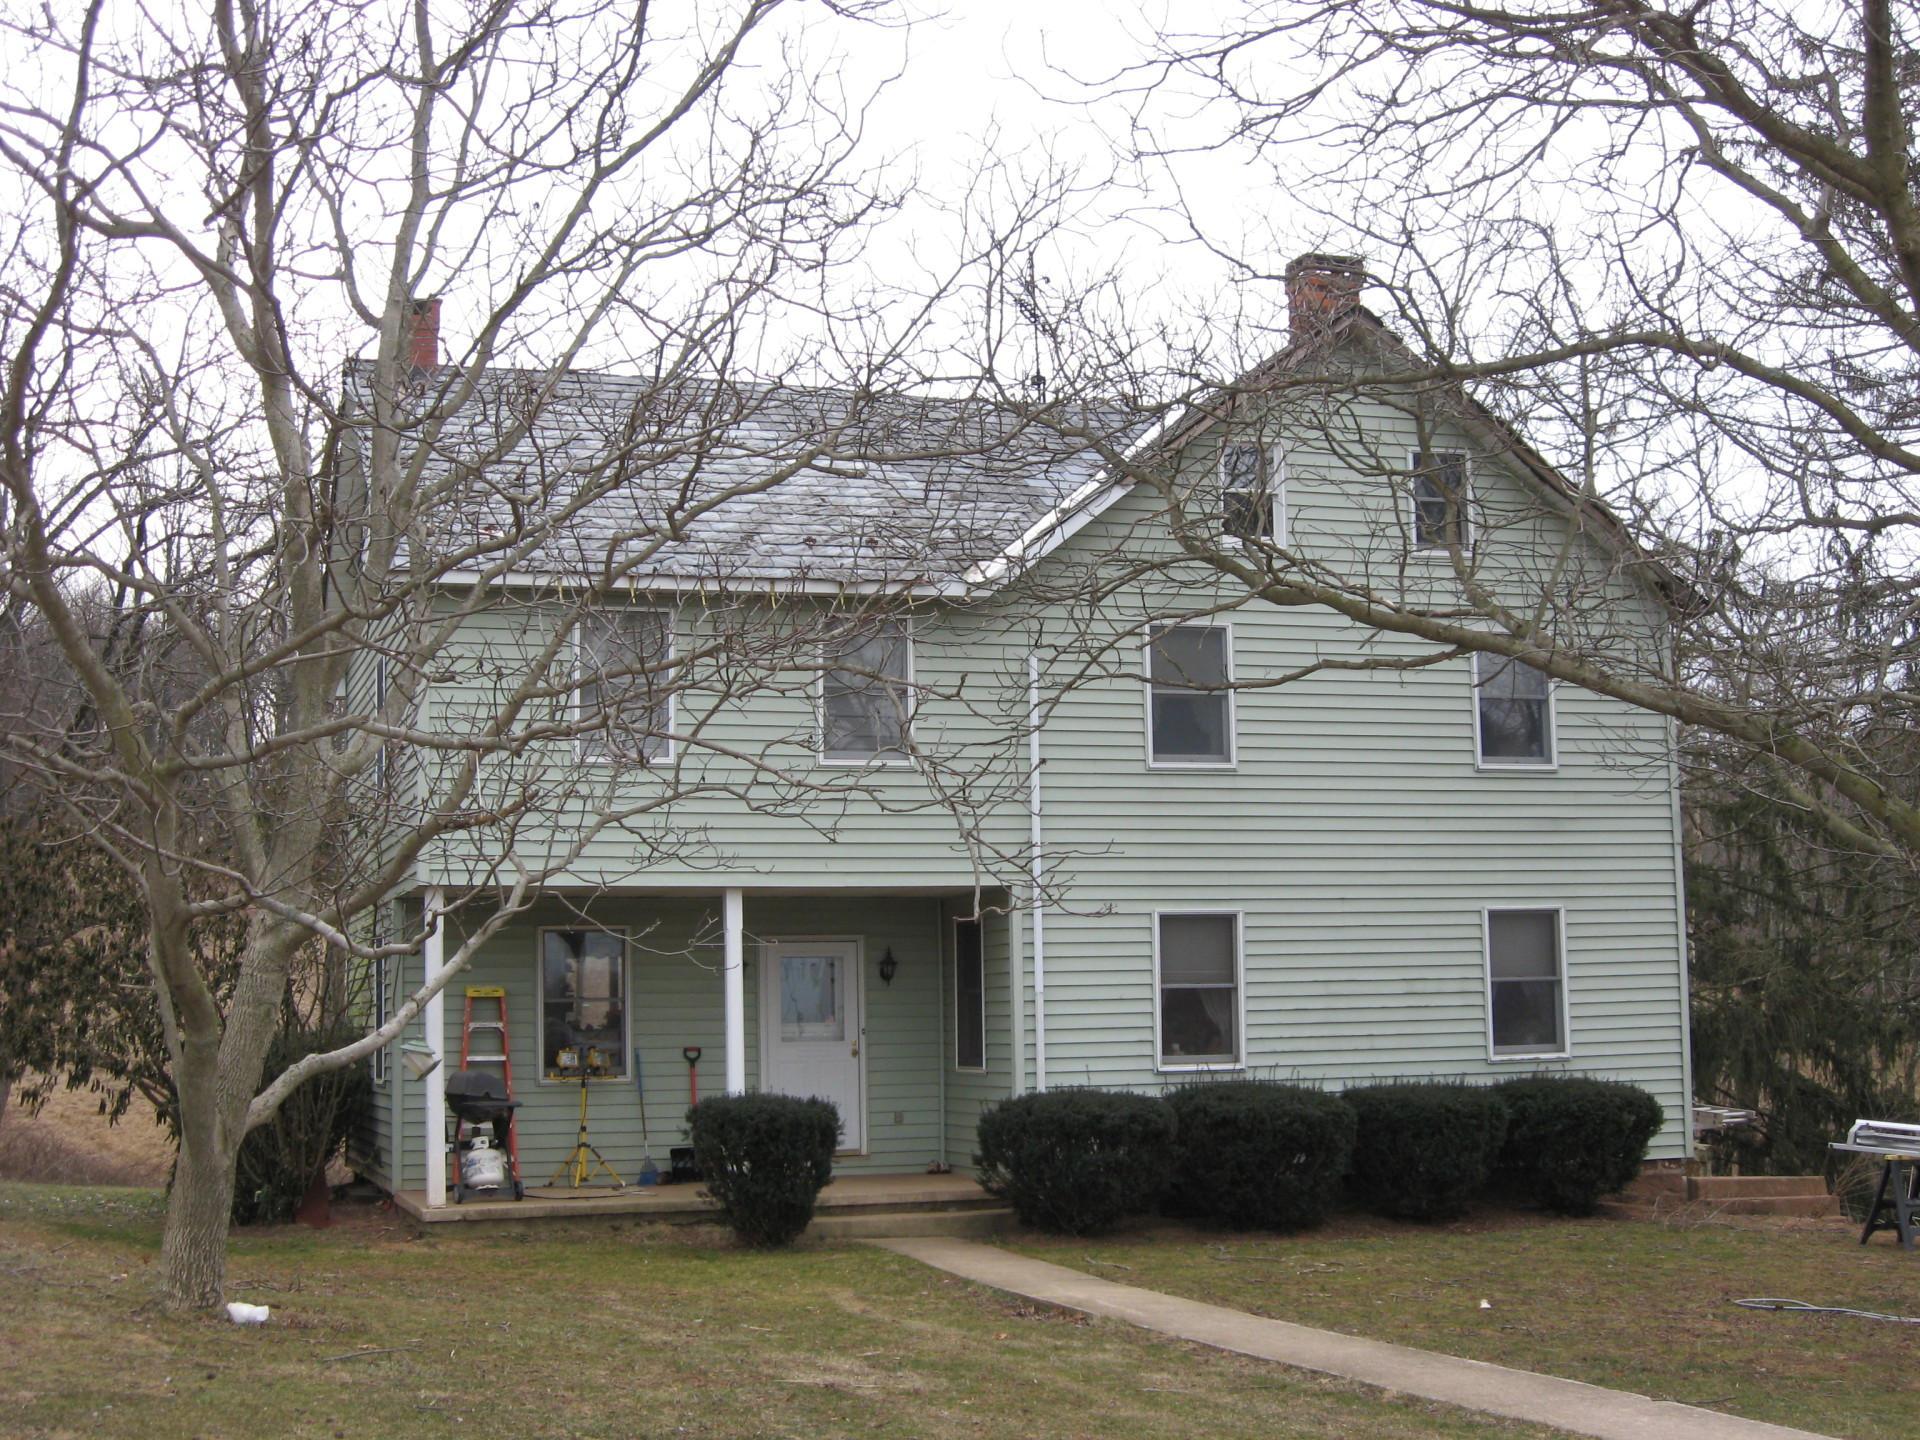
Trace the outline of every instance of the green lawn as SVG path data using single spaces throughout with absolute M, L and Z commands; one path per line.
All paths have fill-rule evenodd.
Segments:
M 1128 1327 L 1043 1312 L 866 1246 L 822 1244 L 772 1256 L 737 1252 L 716 1232 L 629 1233 L 585 1241 L 415 1240 L 397 1223 L 372 1217 L 319 1234 L 297 1228 L 242 1234 L 234 1242 L 230 1294 L 274 1307 L 265 1329 L 157 1315 L 149 1305 L 158 1240 L 156 1195 L 0 1184 L 0 1415 L 6 1436 L 203 1440 L 392 1436 L 603 1437 L 1025 1437 L 1106 1439 L 1498 1440 L 1555 1432 L 1487 1421 L 1444 1407 L 1390 1402 L 1362 1389 L 1145 1335 Z
M 1920 1316 L 1920 1253 L 1901 1252 L 1885 1234 L 1861 1248 L 1856 1231 L 1836 1224 L 1745 1219 L 1683 1226 L 1609 1219 L 1570 1221 L 1491 1212 L 1455 1225 L 1424 1227 L 1354 1218 L 1296 1237 L 1221 1235 L 1163 1226 L 1100 1242 L 1029 1239 L 1010 1248 L 1106 1278 L 1240 1308 L 1254 1313 L 1615 1387 L 1856 1440 L 1912 1440 L 1920 1429 L 1920 1326 L 1838 1316 L 1757 1312 L 1730 1303 L 1742 1297 L 1782 1297 L 1878 1312 Z

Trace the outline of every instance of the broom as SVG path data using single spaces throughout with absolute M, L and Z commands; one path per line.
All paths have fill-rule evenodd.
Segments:
M 637 1093 L 639 1097 L 640 1113 L 643 1137 L 643 1160 L 635 1184 L 639 1187 L 655 1186 L 659 1183 L 660 1169 L 651 1157 L 646 1102 L 639 1046 L 635 1044 L 632 1048 L 632 1056 Z

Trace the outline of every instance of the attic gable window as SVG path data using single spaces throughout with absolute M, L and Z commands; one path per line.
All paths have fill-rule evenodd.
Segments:
M 904 624 L 891 623 L 848 628 L 828 645 L 828 665 L 821 682 L 820 756 L 829 763 L 907 763 L 911 729 L 912 652 L 910 632 Z
M 1469 479 L 1465 455 L 1458 452 L 1422 452 L 1413 457 L 1412 494 L 1412 534 L 1416 549 L 1446 549 L 1465 545 L 1468 533 Z
M 616 608 L 583 615 L 575 632 L 576 688 L 574 692 L 575 722 L 592 727 L 578 737 L 577 748 L 581 759 L 606 762 L 629 760 L 649 765 L 666 759 L 670 755 L 671 702 L 665 665 L 670 656 L 671 628 L 668 611 L 636 608 Z
M 1221 525 L 1229 537 L 1285 541 L 1284 489 L 1274 457 L 1261 444 L 1229 443 L 1220 448 Z

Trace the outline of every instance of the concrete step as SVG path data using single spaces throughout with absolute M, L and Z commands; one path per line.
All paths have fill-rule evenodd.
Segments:
M 1013 1229 L 1014 1217 L 1011 1209 L 968 1209 L 944 1211 L 918 1211 L 877 1214 L 817 1214 L 805 1234 L 824 1239 L 881 1239 L 938 1237 L 987 1239 Z
M 1768 1198 L 1826 1198 L 1828 1193 L 1824 1177 L 1817 1175 L 1798 1176 L 1695 1176 L 1688 1179 L 1689 1199 L 1723 1201 Z

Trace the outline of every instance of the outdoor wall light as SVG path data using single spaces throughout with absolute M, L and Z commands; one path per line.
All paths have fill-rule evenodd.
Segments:
M 890 986 L 898 968 L 898 963 L 889 946 L 884 953 L 878 967 L 879 976 L 886 985 Z

